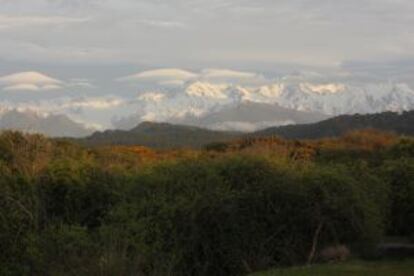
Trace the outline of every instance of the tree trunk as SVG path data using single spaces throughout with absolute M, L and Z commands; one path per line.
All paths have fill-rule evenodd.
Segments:
M 320 233 L 323 227 L 323 221 L 320 221 L 320 222 L 315 232 L 313 237 L 312 246 L 310 252 L 308 256 L 307 264 L 310 265 L 312 262 L 315 256 L 317 246 L 319 238 Z

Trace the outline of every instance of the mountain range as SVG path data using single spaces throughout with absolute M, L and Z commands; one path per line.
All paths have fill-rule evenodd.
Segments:
M 362 83 L 352 82 L 312 82 L 305 79 L 281 79 L 272 81 L 268 84 L 252 85 L 217 84 L 203 81 L 188 82 L 179 87 L 158 89 L 154 88 L 148 88 L 143 91 L 156 91 L 154 92 L 143 92 L 134 103 L 137 107 L 134 114 L 113 121 L 115 128 L 129 129 L 144 121 L 168 122 L 178 124 L 186 124 L 213 129 L 225 130 L 254 131 L 271 126 L 312 123 L 331 117 L 346 114 L 365 114 L 389 111 L 399 112 L 414 109 L 414 90 L 407 84 L 395 82 Z

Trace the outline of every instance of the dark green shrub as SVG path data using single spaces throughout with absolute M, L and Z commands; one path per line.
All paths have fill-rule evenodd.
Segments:
M 385 221 L 389 234 L 408 235 L 413 233 L 413 185 L 414 163 L 410 155 L 412 141 L 402 141 L 389 149 L 361 152 L 342 147 L 332 155 L 324 154 L 315 160 L 296 156 L 319 149 L 316 144 L 310 149 L 298 142 L 293 144 L 294 158 L 285 158 L 287 154 L 255 154 L 255 150 L 246 150 L 244 154 L 226 151 L 217 145 L 215 154 L 194 154 L 182 155 L 178 152 L 156 153 L 167 161 L 152 160 L 146 163 L 131 153 L 126 163 L 102 151 L 88 151 L 64 141 L 51 141 L 43 137 L 9 133 L 0 137 L 0 251 L 0 275 L 238 275 L 275 266 L 293 265 L 317 261 L 318 251 L 329 246 L 347 245 L 355 253 L 367 253 L 383 235 Z M 278 145 L 280 152 L 290 152 L 283 144 Z M 17 146 L 10 151 L 9 142 Z M 406 153 L 402 159 L 397 156 L 401 153 Z M 369 139 L 363 139 L 368 146 Z
M 1 174 L 0 181 L 0 253 L 0 275 L 28 275 L 32 265 L 29 260 L 28 251 L 31 245 L 31 236 L 37 232 L 38 227 L 39 207 L 39 203 L 37 199 L 35 190 L 28 179 L 22 176 L 15 174 L 11 174 L 5 169 L 0 167 Z
M 386 162 L 383 166 L 382 170 L 384 174 L 384 177 L 389 184 L 391 189 L 390 207 L 390 211 L 388 219 L 388 230 L 390 235 L 398 235 L 409 236 L 414 233 L 414 158 L 402 158 L 395 160 Z
M 31 270 L 31 274 L 42 275 L 99 275 L 99 257 L 98 244 L 92 237 L 86 228 L 81 226 L 60 224 L 51 225 L 44 229 L 41 234 L 34 237 L 32 242 L 36 245 L 35 251 L 30 251 L 34 265 Z
M 51 164 L 47 170 L 39 177 L 37 185 L 43 205 L 44 215 L 44 219 L 50 222 L 80 225 L 90 227 L 97 227 L 103 218 L 112 206 L 118 200 L 121 189 L 119 183 L 123 178 L 116 175 L 111 175 L 101 170 L 95 166 L 81 163 L 75 163 L 72 161 L 61 161 Z
M 366 185 L 344 167 L 305 167 L 273 166 L 266 161 L 259 158 L 241 156 L 214 160 L 190 160 L 156 167 L 144 175 L 138 177 L 128 193 L 128 199 L 117 207 L 107 221 L 107 227 L 122 229 L 123 235 L 129 237 L 131 255 L 145 260 L 143 270 L 150 274 L 173 275 L 237 275 L 277 265 L 287 265 L 306 262 L 314 244 L 316 230 L 321 223 L 323 227 L 316 239 L 316 246 L 338 243 L 348 243 L 367 240 L 376 240 L 382 233 L 382 218 L 375 201 L 365 193 Z

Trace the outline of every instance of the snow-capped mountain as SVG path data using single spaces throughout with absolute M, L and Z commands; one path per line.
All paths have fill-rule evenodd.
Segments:
M 359 85 L 345 84 L 313 85 L 305 83 L 286 86 L 280 94 L 274 100 L 282 106 L 298 110 L 322 112 L 326 114 L 333 115 L 359 113 L 372 113 L 386 111 L 396 111 L 409 110 L 414 108 L 414 90 L 407 85 L 402 83 L 383 83 Z
M 302 83 L 285 83 L 283 81 L 272 84 L 256 87 L 247 87 L 227 85 L 213 85 L 206 83 L 202 84 L 192 84 L 185 89 L 185 95 L 195 96 L 215 102 L 224 101 L 237 104 L 244 101 L 272 104 L 277 104 L 283 107 L 300 111 L 309 111 L 323 113 L 329 115 L 333 115 L 357 113 L 374 113 L 388 110 L 397 111 L 412 109 L 414 108 L 414 90 L 404 83 L 387 83 L 365 84 L 364 85 L 335 83 L 322 84 Z M 194 91 L 194 85 L 198 88 Z
M 270 126 L 310 123 L 335 115 L 360 113 L 362 114 L 386 111 L 398 111 L 414 109 L 414 93 L 413 84 L 406 80 L 396 78 L 368 78 L 343 71 L 327 72 L 314 72 L 302 71 L 291 73 L 248 72 L 220 69 L 203 69 L 190 71 L 174 68 L 165 68 L 139 72 L 124 76 L 115 75 L 101 76 L 106 80 L 100 79 L 75 77 L 47 72 L 18 72 L 0 76 L 0 115 L 9 110 L 32 110 L 40 114 L 63 114 L 71 120 L 102 130 L 114 128 L 130 129 L 144 121 L 166 122 L 199 126 L 223 130 L 255 130 Z
M 139 111 L 133 115 L 114 122 L 116 127 L 127 129 L 142 121 L 154 121 L 180 123 L 188 123 L 216 129 L 247 130 L 253 130 L 273 125 L 279 125 L 316 122 L 330 116 L 359 113 L 363 114 L 387 111 L 398 111 L 414 109 L 414 90 L 404 83 L 368 83 L 364 84 L 352 83 L 321 83 L 280 79 L 270 83 L 257 86 L 238 85 L 200 81 L 188 81 L 184 86 L 165 89 L 160 92 L 142 92 L 137 103 Z

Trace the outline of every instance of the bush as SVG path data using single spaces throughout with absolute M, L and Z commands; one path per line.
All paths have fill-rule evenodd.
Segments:
M 237 275 L 281 264 L 286 265 L 301 263 L 307 260 L 315 239 L 315 232 L 319 225 L 323 223 L 323 229 L 317 238 L 316 246 L 341 242 L 356 242 L 379 237 L 382 230 L 381 218 L 372 199 L 364 195 L 363 183 L 353 177 L 346 169 L 331 167 L 294 168 L 287 165 L 275 167 L 260 158 L 242 156 L 213 160 L 191 160 L 160 166 L 137 178 L 135 184 L 131 186 L 128 199 L 117 207 L 107 222 L 107 227 L 122 228 L 126 237 L 130 237 L 131 251 L 136 256 L 143 256 L 146 261 L 145 270 L 154 273 L 179 275 L 184 274 L 209 275 Z
M 40 136 L 29 136 L 16 133 L 0 136 L 0 249 L 0 275 L 238 275 L 275 266 L 311 263 L 318 259 L 319 253 L 334 245 L 347 244 L 354 254 L 368 253 L 383 235 L 385 225 L 389 234 L 408 235 L 413 233 L 413 189 L 414 163 L 409 151 L 401 159 L 398 154 L 412 148 L 412 142 L 405 140 L 384 149 L 388 142 L 381 137 L 373 153 L 368 143 L 372 136 L 366 136 L 319 142 L 286 142 L 279 140 L 251 140 L 225 150 L 221 145 L 213 145 L 214 152 L 176 151 L 170 152 L 144 152 L 140 147 L 89 151 L 65 141 L 52 141 Z M 347 254 L 344 249 L 333 247 L 327 259 L 340 259 Z M 331 155 L 320 152 L 323 147 L 335 153 Z
M 382 168 L 384 174 L 384 178 L 388 181 L 391 189 L 390 208 L 388 231 L 392 235 L 397 235 L 408 236 L 414 233 L 414 158 L 402 158 L 395 160 L 385 162 Z
M 37 186 L 39 191 L 39 195 L 43 204 L 44 218 L 48 222 L 79 225 L 90 227 L 98 227 L 106 214 L 118 199 L 118 193 L 121 192 L 121 185 L 118 183 L 123 181 L 123 177 L 108 174 L 97 167 L 87 164 L 62 161 L 50 164 L 49 168 L 42 173 L 37 180 Z
M 38 231 L 39 203 L 36 197 L 36 191 L 27 178 L 17 174 L 10 174 L 7 170 L 0 168 L 1 172 L 0 183 L 0 252 L 4 252 L 0 256 L 0 275 L 24 275 L 30 271 L 31 264 L 28 258 L 28 249 L 31 245 L 31 236 Z

